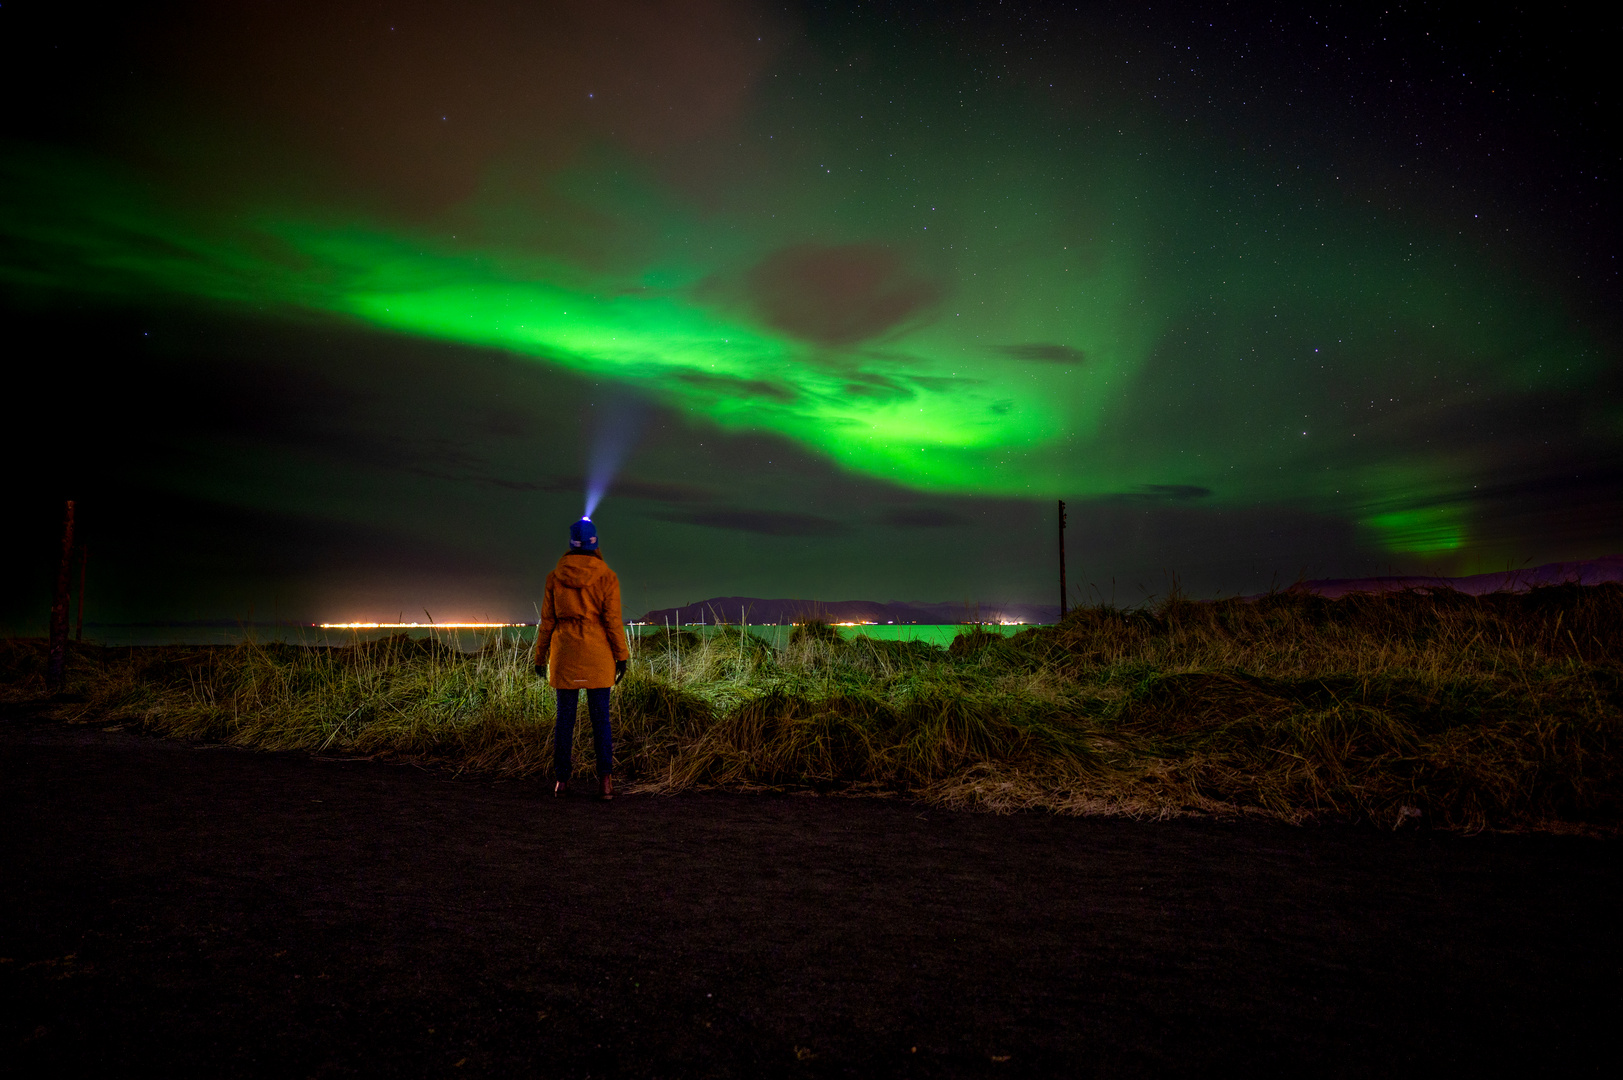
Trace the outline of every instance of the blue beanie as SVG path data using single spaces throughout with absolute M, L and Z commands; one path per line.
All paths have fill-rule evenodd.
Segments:
M 570 549 L 588 551 L 595 551 L 598 547 L 597 529 L 589 518 L 583 518 L 571 525 L 570 530 Z

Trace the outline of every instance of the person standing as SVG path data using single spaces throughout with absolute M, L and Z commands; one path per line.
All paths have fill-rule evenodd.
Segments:
M 570 547 L 547 577 L 533 657 L 535 671 L 555 689 L 557 706 L 554 736 L 555 796 L 567 795 L 572 768 L 571 752 L 580 691 L 585 690 L 592 729 L 599 794 L 604 800 L 613 798 L 612 783 L 613 753 L 610 714 L 611 687 L 624 677 L 630 654 L 622 622 L 619 580 L 601 556 L 595 524 L 585 517 L 570 527 Z

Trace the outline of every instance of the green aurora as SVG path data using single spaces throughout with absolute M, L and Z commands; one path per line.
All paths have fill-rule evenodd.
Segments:
M 675 179 L 666 157 L 631 152 L 603 137 L 543 172 L 520 150 L 487 156 L 471 192 L 426 215 L 304 185 L 235 184 L 197 200 L 107 156 L 14 143 L 4 150 L 0 276 L 16 295 L 212 305 L 294 319 L 331 316 L 394 333 L 491 348 L 609 380 L 726 429 L 783 435 L 853 472 L 925 492 L 1029 498 L 1144 497 L 1214 506 L 1288 505 L 1358 525 L 1378 550 L 1440 556 L 1472 545 L 1476 486 L 1486 466 L 1472 447 L 1399 435 L 1482 398 L 1575 392 L 1597 377 L 1606 357 L 1540 275 L 1502 255 L 1489 260 L 1469 226 L 1438 212 L 1380 206 L 1359 187 L 1246 140 L 1191 139 L 1152 110 L 1049 104 L 1036 86 L 920 78 L 912 68 L 845 79 L 797 73 L 787 61 L 758 78 L 726 139 L 710 138 L 703 182 Z

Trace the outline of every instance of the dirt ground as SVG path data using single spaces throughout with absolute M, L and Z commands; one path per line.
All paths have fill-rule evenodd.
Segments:
M 179 1075 L 904 1076 L 1084 1076 L 1234 1072 L 1360 1075 L 1420 1072 L 1615 1074 L 1622 862 L 1614 839 L 1378 832 L 1368 828 L 1178 821 L 1162 823 L 949 813 L 898 800 L 742 795 L 553 800 L 543 780 L 496 782 L 405 765 L 247 752 L 38 720 L 15 710 L 0 715 L 0 1053 L 14 1076 L 161 1071 Z

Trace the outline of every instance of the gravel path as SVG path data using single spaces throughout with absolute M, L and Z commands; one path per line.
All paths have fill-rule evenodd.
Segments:
M 40 720 L 0 712 L 0 1045 L 16 1076 L 163 1070 L 184 1075 L 864 1076 L 1059 1076 L 1233 1072 L 1362 1075 L 1420 1071 L 1612 1073 L 1620 961 L 1617 907 L 1623 874 L 1616 840 L 1386 833 L 1358 828 L 984 816 L 930 810 L 899 800 L 719 795 L 553 800 L 540 780 L 497 782 L 400 765 L 210 748 Z

